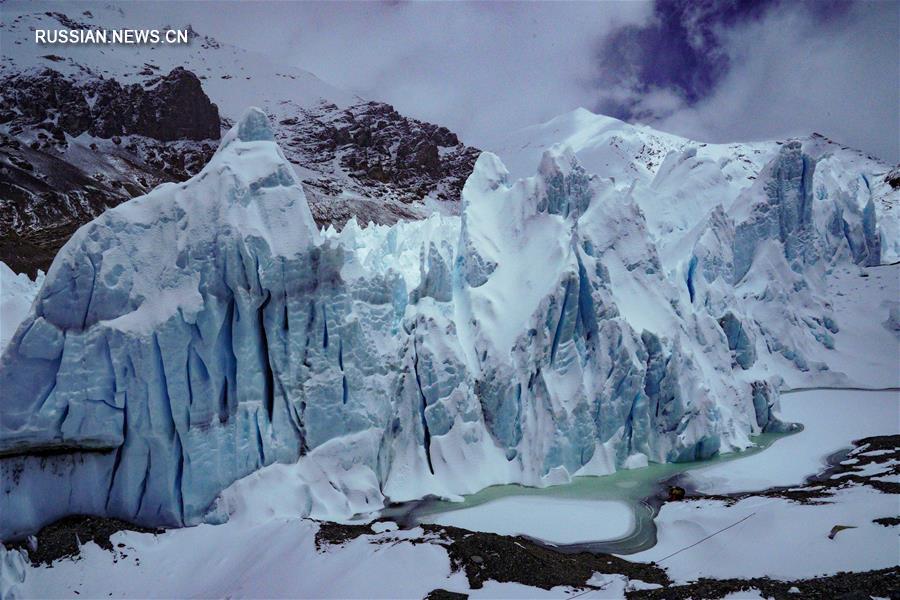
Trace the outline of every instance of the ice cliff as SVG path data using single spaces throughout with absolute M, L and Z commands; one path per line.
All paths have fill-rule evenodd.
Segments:
M 32 280 L 24 273 L 16 274 L 4 263 L 0 261 L 0 354 L 21 322 L 27 315 L 32 302 L 43 281 L 45 275 L 42 271 L 38 271 L 36 279 Z
M 248 474 L 274 477 L 295 463 L 303 476 L 283 492 L 298 514 L 342 516 L 379 509 L 387 500 L 468 493 L 497 482 L 545 485 L 648 463 L 695 460 L 750 445 L 750 435 L 785 428 L 777 417 L 777 393 L 762 359 L 775 355 L 799 364 L 809 344 L 827 345 L 837 320 L 813 292 L 829 263 L 878 261 L 879 243 L 874 217 L 842 196 L 825 199 L 812 186 L 815 163 L 796 145 L 786 145 L 734 208 L 713 207 L 679 239 L 686 260 L 669 266 L 639 201 L 640 189 L 586 173 L 572 152 L 556 146 L 544 153 L 537 176 L 513 181 L 496 155 L 482 154 L 464 188 L 462 216 L 362 228 L 352 221 L 340 232 L 316 229 L 300 184 L 278 147 L 263 113 L 252 108 L 228 134 L 204 171 L 182 184 L 168 184 L 108 211 L 76 233 L 57 256 L 29 313 L 0 358 L 1 538 L 19 536 L 66 513 L 104 514 L 155 525 L 188 525 L 233 509 Z M 694 154 L 677 155 L 653 184 L 663 191 Z

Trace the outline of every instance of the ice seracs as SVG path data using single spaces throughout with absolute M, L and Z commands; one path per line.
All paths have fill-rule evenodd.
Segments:
M 319 238 L 301 188 L 273 140 L 265 114 L 251 109 L 228 136 L 203 172 L 185 184 L 160 186 L 151 194 L 119 206 L 78 231 L 58 255 L 28 317 L 6 349 L 0 369 L 0 386 L 18 393 L 4 398 L 0 452 L 18 457 L 4 460 L 4 469 L 25 469 L 21 479 L 4 476 L 4 485 L 17 491 L 5 495 L 3 513 L 19 517 L 3 521 L 13 532 L 68 512 L 130 514 L 139 520 L 178 523 L 205 509 L 214 493 L 238 477 L 271 460 L 298 456 L 298 439 L 280 438 L 274 448 L 262 446 L 292 410 L 277 403 L 263 320 L 288 318 L 283 305 L 286 256 L 305 265 Z M 56 453 L 52 468 L 41 468 L 34 454 Z M 303 277 L 293 277 L 290 285 L 304 286 Z M 72 489 L 68 499 L 60 499 L 62 489 Z
M 730 212 L 738 197 L 766 175 L 762 171 L 776 159 L 784 146 L 799 142 L 802 152 L 816 165 L 811 189 L 818 200 L 824 191 L 832 201 L 839 194 L 855 206 L 854 212 L 862 213 L 870 200 L 882 242 L 881 258 L 886 263 L 896 262 L 900 256 L 900 233 L 896 200 L 900 182 L 891 166 L 817 134 L 786 141 L 767 141 L 743 143 L 704 143 L 659 131 L 645 125 L 630 124 L 580 108 L 541 124 L 503 134 L 487 146 L 499 155 L 515 177 L 531 174 L 544 151 L 557 144 L 570 147 L 588 172 L 595 173 L 614 179 L 621 189 L 634 188 L 634 197 L 645 213 L 652 233 L 659 244 L 663 261 L 682 259 L 681 238 L 702 220 L 719 203 Z
M 32 302 L 44 279 L 45 275 L 42 271 L 38 271 L 36 279 L 32 280 L 24 273 L 16 274 L 4 263 L 0 261 L 0 353 L 11 338 L 20 323 L 27 315 Z
M 380 509 L 388 500 L 466 494 L 496 483 L 552 484 L 658 461 L 690 461 L 749 446 L 752 434 L 781 430 L 773 356 L 793 370 L 819 368 L 811 359 L 839 326 L 821 286 L 828 267 L 876 260 L 877 214 L 855 220 L 854 203 L 821 199 L 811 158 L 789 144 L 731 206 L 716 204 L 712 191 L 679 223 L 646 217 L 651 190 L 688 200 L 680 180 L 702 173 L 702 189 L 717 190 L 727 181 L 690 149 L 668 157 L 654 178 L 629 182 L 589 174 L 571 149 L 551 146 L 541 157 L 537 176 L 514 181 L 497 155 L 483 152 L 463 191 L 463 214 L 392 225 L 316 230 L 304 194 L 261 112 L 251 108 L 226 136 L 204 171 L 183 184 L 169 184 L 109 211 L 77 232 L 57 257 L 31 310 L 0 358 L 0 388 L 17 390 L 0 403 L 0 466 L 3 484 L 1 537 L 19 536 L 66 513 L 105 514 L 154 525 L 182 525 L 239 514 L 246 503 L 263 504 L 273 513 L 341 518 Z M 826 181 L 825 196 L 839 193 Z

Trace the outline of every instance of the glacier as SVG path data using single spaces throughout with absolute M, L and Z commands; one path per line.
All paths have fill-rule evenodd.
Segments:
M 723 204 L 711 191 L 682 223 L 661 223 L 649 204 L 681 193 L 690 179 L 703 174 L 713 192 L 725 176 L 695 148 L 672 150 L 654 175 L 633 179 L 589 175 L 570 146 L 552 146 L 543 151 L 536 176 L 514 180 L 496 154 L 482 153 L 463 190 L 461 216 L 434 215 L 422 221 L 363 227 L 352 220 L 341 231 L 316 229 L 301 184 L 276 143 L 265 113 L 250 108 L 228 134 L 204 170 L 184 184 L 168 184 L 106 212 L 79 230 L 63 248 L 47 274 L 34 303 L 0 358 L 1 539 L 20 537 L 67 513 L 101 514 L 150 525 L 179 526 L 228 518 L 240 503 L 252 501 L 254 477 L 282 481 L 282 501 L 295 514 L 342 518 L 429 494 L 452 497 L 502 482 L 542 486 L 655 462 L 691 461 L 749 447 L 752 435 L 792 428 L 778 418 L 779 365 L 800 373 L 830 369 L 814 357 L 833 344 L 840 320 L 822 289 L 834 265 L 879 264 L 886 241 L 871 199 L 862 207 L 828 157 L 813 158 L 798 141 L 783 144 L 754 179 Z
M 900 215 L 896 209 L 896 168 L 818 134 L 789 140 L 730 143 L 703 143 L 654 129 L 646 125 L 628 123 L 580 108 L 540 124 L 503 134 L 485 146 L 499 154 L 515 178 L 530 174 L 544 151 L 557 144 L 570 147 L 587 170 L 614 179 L 622 186 L 633 186 L 632 195 L 644 212 L 665 264 L 684 259 L 684 236 L 701 223 L 712 209 L 721 204 L 727 213 L 742 206 L 745 195 L 765 176 L 763 170 L 771 166 L 787 144 L 800 144 L 802 153 L 809 157 L 807 174 L 814 194 L 814 208 L 821 199 L 823 208 L 835 203 L 848 207 L 845 221 L 850 229 L 861 234 L 861 218 L 871 199 L 874 219 L 868 219 L 869 226 L 881 237 L 881 260 L 887 264 L 900 261 Z
M 34 299 L 44 280 L 45 273 L 39 270 L 33 281 L 24 273 L 17 274 L 0 260 L 0 353 L 12 337 L 18 326 L 26 316 Z

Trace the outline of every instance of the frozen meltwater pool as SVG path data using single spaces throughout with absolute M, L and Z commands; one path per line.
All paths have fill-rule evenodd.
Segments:
M 634 526 L 634 512 L 627 503 L 619 501 L 582 500 L 569 498 L 530 496 L 508 496 L 471 507 L 432 515 L 421 520 L 425 522 L 505 535 L 524 535 L 557 544 L 569 544 L 590 541 L 616 539 L 629 534 Z
M 562 546 L 566 545 L 577 546 L 597 552 L 628 554 L 648 549 L 656 543 L 656 533 L 653 521 L 656 513 L 655 503 L 650 499 L 662 495 L 661 482 L 688 471 L 721 463 L 743 460 L 762 451 L 786 434 L 764 434 L 754 438 L 756 446 L 743 452 L 724 454 L 703 462 L 654 464 L 639 469 L 623 470 L 604 476 L 575 477 L 570 483 L 542 488 L 527 487 L 515 484 L 492 486 L 465 497 L 462 502 L 442 500 L 426 500 L 383 512 L 382 516 L 412 523 L 425 523 L 460 527 L 464 529 L 508 535 L 524 535 Z

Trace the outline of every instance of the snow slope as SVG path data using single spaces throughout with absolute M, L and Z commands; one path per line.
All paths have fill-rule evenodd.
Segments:
M 313 106 L 325 99 L 344 107 L 358 101 L 356 97 L 328 84 L 309 72 L 275 63 L 267 57 L 194 32 L 190 45 L 142 44 L 97 46 L 89 44 L 39 47 L 35 45 L 33 29 L 83 28 L 128 29 L 143 28 L 170 29 L 189 29 L 190 23 L 180 22 L 176 12 L 165 12 L 151 6 L 81 3 L 77 11 L 65 3 L 43 2 L 9 2 L 4 5 L 2 30 L 4 35 L 2 73 L 18 72 L 50 66 L 64 75 L 76 77 L 97 74 L 123 83 L 143 83 L 157 71 L 164 73 L 186 65 L 202 80 L 204 89 L 218 106 L 221 114 L 232 121 L 236 120 L 248 106 L 259 105 L 275 117 L 288 109 L 279 102 L 290 100 L 296 106 Z M 47 61 L 45 54 L 62 55 L 63 60 Z M 156 66 L 148 72 L 147 65 Z
M 22 597 L 71 597 L 74 591 L 87 598 L 138 596 L 148 598 L 194 597 L 302 598 L 422 598 L 433 589 L 450 585 L 465 586 L 465 575 L 451 573 L 449 557 L 441 546 L 402 543 L 381 546 L 370 544 L 364 537 L 354 540 L 340 548 L 321 553 L 316 551 L 314 537 L 318 525 L 312 521 L 299 519 L 272 519 L 252 526 L 206 525 L 174 531 L 158 537 L 124 532 L 111 537 L 114 544 L 125 543 L 121 559 L 91 543 L 82 548 L 82 560 L 58 560 L 52 568 L 28 569 L 24 582 L 17 587 Z M 413 537 L 416 531 L 400 532 L 400 537 Z M 415 569 L 416 577 L 409 577 L 410 569 Z M 90 573 L 103 573 L 102 577 L 95 577 Z M 91 564 L 90 572 L 82 569 Z
M 430 591 L 440 588 L 486 599 L 561 598 L 577 591 L 570 587 L 557 587 L 547 590 L 514 583 L 485 582 L 482 588 L 471 589 L 464 573 L 452 569 L 448 553 L 441 544 L 407 541 L 422 537 L 421 528 L 360 537 L 341 545 L 317 550 L 314 538 L 318 524 L 304 519 L 275 519 L 251 525 L 201 526 L 167 532 L 160 536 L 121 531 L 110 538 L 117 551 L 110 553 L 91 542 L 83 546 L 78 560 L 64 559 L 36 568 L 25 564 L 19 551 L 5 552 L 0 545 L 0 559 L 9 562 L 7 589 L 20 598 L 69 598 L 76 594 L 88 598 L 171 598 L 176 597 L 283 598 L 424 598 Z M 627 576 L 597 574 L 591 585 L 606 585 L 606 597 L 623 597 Z
M 834 349 L 825 348 L 817 349 L 817 360 L 827 364 L 834 370 L 844 371 L 851 381 L 864 388 L 877 388 L 900 387 L 900 294 L 900 264 L 863 268 L 847 265 L 836 267 L 827 275 L 825 292 L 832 305 L 841 327 L 834 337 Z M 809 383 L 789 372 L 784 376 L 788 387 L 801 387 Z
M 865 487 L 855 487 L 839 491 L 823 505 L 805 505 L 778 498 L 751 497 L 729 506 L 707 501 L 666 504 L 657 519 L 659 540 L 654 549 L 629 557 L 637 560 L 656 561 L 751 514 L 749 519 L 700 545 L 662 562 L 674 580 L 683 582 L 705 577 L 721 578 L 767 576 L 778 579 L 806 578 L 846 571 L 864 571 L 897 566 L 897 534 L 888 527 L 873 523 L 872 519 L 896 514 L 897 498 Z M 851 525 L 856 528 L 843 531 L 833 541 L 827 536 L 835 524 Z
M 659 542 L 651 549 L 628 558 L 660 562 L 677 582 L 707 577 L 718 578 L 768 576 L 779 579 L 804 578 L 846 571 L 863 571 L 896 566 L 900 560 L 895 529 L 874 523 L 873 519 L 897 515 L 897 496 L 862 485 L 839 489 L 819 503 L 805 504 L 784 499 L 752 496 L 730 505 L 706 500 L 664 504 L 657 518 Z M 900 394 L 894 392 L 808 391 L 784 397 L 782 403 L 785 415 L 806 423 L 807 430 L 780 440 L 761 453 L 723 465 L 689 472 L 701 490 L 711 493 L 760 490 L 767 487 L 799 484 L 807 477 L 823 470 L 826 455 L 850 446 L 851 440 L 877 435 L 896 435 L 900 426 Z M 696 546 L 664 560 L 669 555 L 749 516 L 746 520 Z M 853 526 L 829 540 L 830 529 L 838 524 Z

